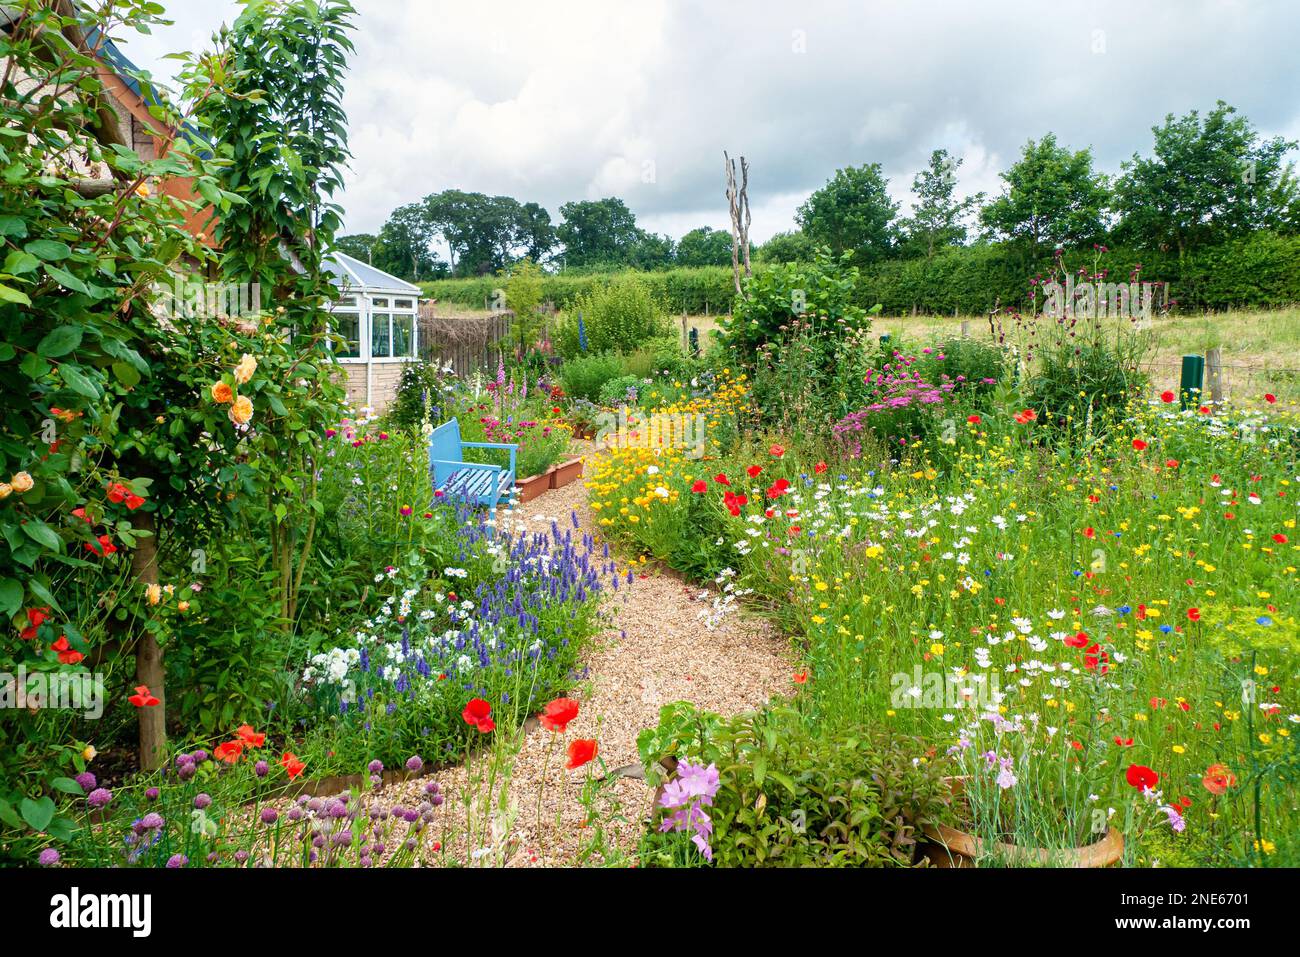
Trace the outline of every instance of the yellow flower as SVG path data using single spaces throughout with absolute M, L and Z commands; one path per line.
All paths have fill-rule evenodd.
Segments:
M 150 605 L 157 605 L 161 600 L 161 588 L 157 583 L 146 584 L 145 591 Z
M 0 483 L 0 500 L 7 498 L 13 491 L 12 486 L 8 483 Z
M 252 377 L 257 368 L 257 361 L 252 355 L 245 353 L 234 370 L 234 375 L 236 382 L 242 385 L 248 382 Z
M 93 745 L 88 744 L 82 751 L 82 755 L 85 760 L 89 762 L 94 760 L 98 753 Z
M 189 610 L 190 604 L 188 601 L 180 601 L 177 606 L 178 610 L 183 613 Z
M 246 396 L 239 396 L 233 402 L 228 412 L 228 416 L 232 422 L 238 425 L 246 425 L 251 419 L 254 411 L 252 403 Z
M 34 485 L 34 481 L 31 475 L 25 471 L 20 471 L 12 476 L 9 484 L 11 485 L 13 490 L 21 494 L 30 490 Z

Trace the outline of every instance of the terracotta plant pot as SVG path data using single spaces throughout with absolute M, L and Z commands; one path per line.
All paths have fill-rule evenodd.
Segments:
M 583 475 L 584 461 L 581 457 L 575 457 L 556 466 L 548 473 L 551 477 L 550 488 L 557 489 L 571 483 Z
M 525 503 L 537 498 L 551 487 L 551 471 L 538 475 L 522 478 L 516 480 L 517 498 L 519 504 Z
M 1123 858 L 1124 842 L 1122 833 L 1110 827 L 1100 839 L 1084 846 L 1057 850 L 1027 847 L 1001 842 L 989 842 L 975 835 L 943 824 L 923 827 L 925 839 L 920 848 L 933 866 L 944 868 L 960 868 L 977 867 L 980 858 L 992 855 L 1013 866 L 1039 866 L 1081 868 L 1100 868 L 1112 866 Z M 948 781 L 950 788 L 955 794 L 964 791 L 964 778 L 953 778 Z

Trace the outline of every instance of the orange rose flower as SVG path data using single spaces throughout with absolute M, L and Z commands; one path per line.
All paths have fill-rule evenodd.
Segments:
M 219 403 L 224 404 L 232 402 L 234 398 L 234 394 L 230 385 L 224 382 L 215 382 L 211 387 L 211 395 L 214 400 Z

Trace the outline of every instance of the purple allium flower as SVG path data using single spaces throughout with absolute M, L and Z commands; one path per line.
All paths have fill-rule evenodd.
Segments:
M 162 815 L 155 812 L 150 812 L 143 817 L 139 823 L 142 828 L 148 830 L 154 830 L 161 829 L 165 824 L 165 820 Z
M 288 812 L 287 816 L 290 821 L 296 822 L 302 819 L 303 815 L 303 810 L 299 807 L 295 806 Z
M 186 763 L 179 766 L 178 771 L 178 776 L 183 781 L 187 781 L 196 775 L 196 766 L 192 763 Z
M 193 801 L 193 805 L 196 809 L 203 810 L 210 806 L 212 803 L 212 798 L 205 792 L 197 795 Z
M 370 762 L 368 766 L 369 772 L 373 775 L 380 774 L 384 768 L 383 764 L 380 760 L 376 759 Z
M 241 849 L 235 852 L 234 857 L 237 863 L 242 864 L 248 860 L 250 854 L 245 850 Z
M 206 750 L 200 749 L 193 752 L 192 759 L 195 764 L 200 764 L 206 762 L 210 756 Z
M 254 766 L 254 772 L 258 778 L 263 778 L 269 773 L 269 764 L 264 760 L 258 760 Z
M 91 792 L 87 798 L 88 805 L 93 808 L 104 808 L 112 799 L 113 795 L 108 789 L 102 788 L 97 788 Z
M 421 771 L 423 767 L 423 761 L 418 755 L 414 755 L 407 759 L 405 765 L 407 770 L 413 773 L 417 773 Z
M 440 790 L 438 783 L 434 780 L 428 780 L 424 787 L 425 793 L 431 795 L 438 794 Z
M 160 794 L 159 788 L 155 787 L 150 787 L 145 792 L 145 798 L 151 801 L 157 800 Z
M 50 847 L 42 850 L 37 860 L 41 866 L 50 867 L 58 864 L 60 860 L 60 854 L 57 849 Z
M 188 858 L 182 854 L 178 853 L 171 856 L 166 863 L 165 867 L 168 869 L 177 869 L 185 866 L 188 862 Z
M 263 824 L 270 825 L 274 824 L 278 819 L 279 815 L 276 809 L 272 807 L 267 807 L 262 810 L 260 817 Z
M 76 775 L 74 780 L 81 788 L 83 792 L 87 794 L 97 788 L 97 778 L 92 772 L 86 771 Z

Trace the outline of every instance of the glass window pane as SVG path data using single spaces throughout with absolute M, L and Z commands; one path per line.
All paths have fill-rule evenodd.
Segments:
M 406 358 L 413 357 L 413 345 L 412 326 L 414 317 L 409 315 L 394 315 L 392 319 L 393 337 L 393 356 Z
M 372 341 L 371 352 L 372 358 L 391 358 L 390 315 L 386 313 L 379 314 L 372 314 Z
M 371 303 L 373 308 L 378 308 L 387 309 L 389 306 L 389 302 L 388 298 L 372 298 Z
M 414 301 L 410 299 L 394 299 L 394 309 L 414 309 Z
M 341 343 L 335 342 L 334 347 L 339 358 L 360 358 L 360 322 L 359 315 L 355 313 L 338 313 L 333 317 L 332 324 L 333 332 L 345 341 Z

